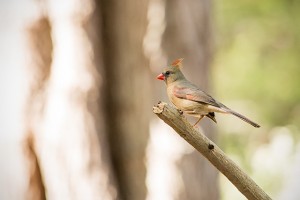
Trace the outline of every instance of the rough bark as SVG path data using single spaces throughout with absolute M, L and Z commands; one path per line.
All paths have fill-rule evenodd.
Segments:
M 144 160 L 145 154 L 145 149 L 148 137 L 148 126 L 150 113 L 149 108 L 150 91 L 148 62 L 143 53 L 143 39 L 146 29 L 147 21 L 146 17 L 148 5 L 148 0 L 130 0 L 126 1 L 112 0 L 98 0 L 98 5 L 103 13 L 103 42 L 105 71 L 106 93 L 105 91 L 106 103 L 107 123 L 109 127 L 109 134 L 113 164 L 117 177 L 121 193 L 122 199 L 133 200 L 145 199 L 146 192 L 145 179 L 146 172 Z
M 185 140 L 190 144 L 215 166 L 219 171 L 225 175 L 228 179 L 247 199 L 252 200 L 269 200 L 271 199 L 254 181 L 233 162 L 230 158 L 226 156 L 224 152 L 215 144 L 204 135 L 194 128 L 186 119 L 186 118 L 179 114 L 178 110 L 163 102 L 153 107 L 153 112 L 166 123 L 170 126 Z M 194 186 L 188 185 L 189 188 Z
M 185 58 L 183 70 L 189 79 L 204 90 L 209 92 L 210 86 L 209 78 L 210 76 L 210 65 L 212 58 L 212 22 L 211 18 L 212 6 L 212 2 L 208 0 L 195 1 L 191 0 L 186 1 L 176 0 L 166 0 L 166 29 L 163 38 L 163 49 L 168 58 L 169 62 L 178 58 Z M 185 187 L 180 195 L 179 199 L 208 199 L 215 200 L 219 199 L 218 172 L 212 167 L 202 158 L 198 156 L 197 152 L 193 152 L 183 157 L 179 166 L 181 172 Z M 203 119 L 201 126 L 208 137 L 216 141 L 216 133 L 215 133 L 211 123 Z

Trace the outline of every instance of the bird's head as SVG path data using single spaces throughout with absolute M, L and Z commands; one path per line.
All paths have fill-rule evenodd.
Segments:
M 166 83 L 167 84 L 174 82 L 178 80 L 181 80 L 185 78 L 180 69 L 180 68 L 182 65 L 183 58 L 181 58 L 174 61 L 173 62 L 170 66 L 165 67 L 162 73 L 157 76 L 157 79 L 162 80 L 164 80 Z

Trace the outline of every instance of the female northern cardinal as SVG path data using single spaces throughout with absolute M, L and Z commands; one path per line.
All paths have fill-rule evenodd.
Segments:
M 198 121 L 194 125 L 194 126 L 205 116 L 216 122 L 215 116 L 214 112 L 232 114 L 238 117 L 244 121 L 248 123 L 257 128 L 261 126 L 242 115 L 230 109 L 223 104 L 217 101 L 209 95 L 187 80 L 184 76 L 180 69 L 183 59 L 177 59 L 169 66 L 164 69 L 162 73 L 157 76 L 157 79 L 164 80 L 167 86 L 167 93 L 170 100 L 178 109 L 186 113 L 195 117 L 199 117 Z

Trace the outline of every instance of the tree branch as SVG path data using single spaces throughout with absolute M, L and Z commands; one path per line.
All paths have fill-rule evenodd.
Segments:
M 250 177 L 244 172 L 216 145 L 211 141 L 204 135 L 197 130 L 193 128 L 189 122 L 180 114 L 178 110 L 171 106 L 163 102 L 159 102 L 158 105 L 153 107 L 153 112 L 161 119 L 170 126 L 183 138 L 189 143 L 206 158 L 223 174 L 229 179 L 232 183 L 247 199 L 252 200 L 272 200 Z

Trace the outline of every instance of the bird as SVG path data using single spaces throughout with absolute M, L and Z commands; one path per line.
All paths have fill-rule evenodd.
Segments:
M 157 79 L 162 80 L 166 83 L 167 93 L 169 99 L 181 113 L 183 113 L 199 118 L 193 126 L 195 126 L 204 118 L 202 117 L 207 117 L 216 123 L 215 113 L 231 114 L 235 116 L 248 123 L 254 127 L 258 128 L 261 126 L 239 113 L 229 108 L 216 100 L 211 96 L 202 90 L 197 86 L 185 78 L 185 77 L 181 70 L 183 58 L 179 58 L 172 62 L 172 64 L 164 68 L 162 73 L 157 76 Z

